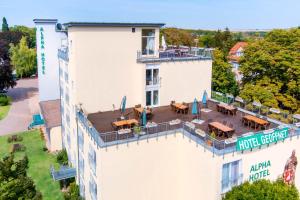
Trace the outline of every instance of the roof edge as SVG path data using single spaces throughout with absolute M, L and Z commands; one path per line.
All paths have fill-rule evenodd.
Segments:
M 164 23 L 127 23 L 109 22 L 70 22 L 68 23 L 64 23 L 64 26 L 69 27 L 162 27 L 166 24 Z
M 59 21 L 56 19 L 33 19 L 33 22 L 36 23 L 56 23 Z

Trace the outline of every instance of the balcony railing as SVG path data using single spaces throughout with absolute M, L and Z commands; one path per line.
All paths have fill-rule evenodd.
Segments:
M 72 178 L 76 176 L 76 170 L 77 169 L 73 168 L 66 166 L 61 166 L 59 170 L 55 170 L 53 165 L 52 167 L 51 165 L 50 172 L 51 174 L 53 179 L 56 181 L 63 180 L 70 178 Z
M 60 48 L 62 49 L 58 49 L 58 57 L 63 60 L 65 61 L 69 61 L 68 48 Z
M 78 111 L 77 114 L 79 121 L 88 133 L 92 140 L 96 143 L 98 147 L 105 147 L 137 141 L 172 134 L 181 133 L 188 137 L 194 141 L 198 144 L 209 150 L 214 154 L 219 155 L 224 155 L 230 153 L 236 152 L 236 142 L 240 136 L 235 139 L 237 140 L 218 140 L 212 137 L 208 134 L 204 132 L 200 136 L 196 131 L 196 130 L 187 125 L 189 124 L 183 121 L 177 124 L 172 125 L 171 126 L 169 122 L 157 124 L 157 126 L 153 127 L 142 127 L 137 134 L 135 129 L 131 129 L 131 133 L 125 134 L 120 134 L 116 131 L 104 133 L 99 133 L 92 125 L 82 111 Z M 295 137 L 300 135 L 300 128 L 289 126 L 289 137 Z
M 144 55 L 141 50 L 137 52 L 137 61 L 140 62 L 144 63 L 151 62 L 161 62 L 182 61 L 203 60 L 208 60 L 212 59 L 211 50 L 207 49 L 169 49 L 171 50 L 160 51 L 156 51 L 152 53 L 154 54 L 148 55 Z

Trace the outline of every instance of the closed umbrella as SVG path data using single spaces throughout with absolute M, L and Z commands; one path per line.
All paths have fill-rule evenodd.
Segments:
M 207 94 L 206 89 L 203 94 L 202 100 L 202 104 L 206 107 L 207 103 Z
M 122 99 L 121 106 L 121 112 L 124 113 L 126 108 L 126 97 L 125 95 Z
M 145 107 L 144 109 L 141 116 L 141 120 L 142 124 L 141 122 L 142 126 L 145 126 L 147 122 L 146 111 Z
M 198 103 L 196 98 L 195 98 L 193 103 L 192 106 L 192 113 L 193 115 L 197 115 L 198 113 Z

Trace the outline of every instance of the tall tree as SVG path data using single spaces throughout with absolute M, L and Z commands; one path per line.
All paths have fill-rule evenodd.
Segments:
M 22 159 L 17 161 L 14 160 L 14 155 L 10 154 L 8 157 L 4 157 L 0 163 L 0 199 L 12 200 L 19 199 L 23 199 L 42 200 L 42 195 L 36 189 L 34 183 L 31 178 L 27 177 L 26 171 L 28 167 L 28 159 L 26 156 Z
M 11 33 L 12 32 L 17 32 L 22 33 L 22 36 L 26 36 L 27 37 L 27 41 L 29 48 L 35 48 L 36 46 L 36 29 L 34 28 L 27 27 L 25 26 L 17 25 L 10 28 Z
M 212 89 L 219 92 L 232 94 L 235 96 L 239 95 L 238 94 L 238 85 L 235 79 L 235 75 L 232 71 L 232 66 L 227 62 L 226 58 L 220 49 L 215 49 L 214 52 L 213 56 L 212 77 Z
M 31 75 L 36 73 L 37 60 L 36 59 L 36 53 L 35 49 L 31 49 L 28 47 L 26 37 L 22 37 L 19 44 L 15 46 L 15 45 L 12 44 L 10 48 L 11 61 L 12 65 L 16 68 L 17 76 L 21 77 L 27 77 Z
M 0 90 L 7 89 L 16 85 L 16 83 L 12 74 L 12 69 L 8 60 L 4 60 L 0 58 Z M 1 40 L 0 43 L 1 45 Z
M 224 198 L 222 199 L 225 200 L 255 200 L 253 199 L 262 200 L 276 200 L 274 199 L 281 200 L 299 200 L 299 193 L 297 189 L 294 185 L 290 186 L 286 184 L 281 180 L 278 180 L 274 182 L 267 181 L 269 180 L 262 179 L 257 181 L 253 183 L 246 182 L 236 187 L 235 187 L 230 191 L 226 193 Z
M 241 60 L 241 65 L 240 69 L 243 75 L 241 96 L 247 100 L 260 100 L 265 105 L 270 105 L 273 107 L 300 113 L 300 54 L 300 29 L 292 29 L 290 30 L 274 30 L 267 34 L 267 35 L 264 39 L 251 42 L 247 47 Z M 262 93 L 254 92 L 253 88 L 257 88 L 264 87 L 260 89 Z M 261 93 L 268 94 L 267 96 L 262 96 Z
M 4 32 L 9 31 L 9 27 L 7 21 L 5 17 L 3 17 L 2 22 L 2 32 Z

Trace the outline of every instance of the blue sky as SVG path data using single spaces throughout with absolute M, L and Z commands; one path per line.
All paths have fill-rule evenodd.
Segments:
M 228 26 L 231 29 L 261 29 L 282 28 L 295 27 L 300 25 L 300 0 L 109 0 L 105 1 L 101 0 L 0 0 L 0 17 L 6 17 L 10 25 L 19 24 L 33 26 L 33 18 L 57 18 L 61 23 L 73 21 L 112 22 L 162 22 L 166 23 L 168 27 L 195 28 L 204 29 L 223 29 Z

